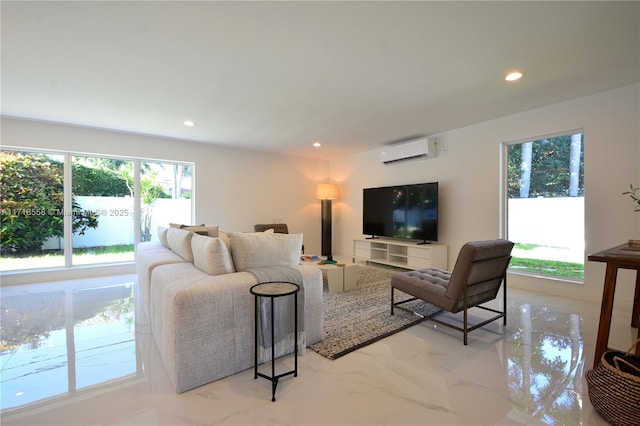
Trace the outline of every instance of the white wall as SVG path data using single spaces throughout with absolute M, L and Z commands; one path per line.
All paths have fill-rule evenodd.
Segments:
M 316 183 L 328 178 L 328 165 L 327 161 L 228 148 L 180 140 L 40 122 L 3 117 L 1 121 L 1 141 L 3 146 L 14 146 L 29 149 L 50 149 L 95 154 L 127 156 L 165 160 L 195 162 L 194 192 L 196 199 L 194 223 L 218 224 L 223 231 L 252 231 L 255 223 L 270 223 L 275 220 L 281 220 L 288 224 L 290 233 L 304 233 L 305 250 L 320 253 L 320 202 L 316 198 Z M 9 283 L 8 277 L 3 276 L 3 283 Z
M 330 178 L 341 185 L 341 194 L 334 207 L 334 251 L 346 258 L 351 258 L 353 239 L 362 238 L 362 189 L 366 187 L 436 181 L 440 183 L 439 240 L 449 245 L 449 266 L 453 267 L 459 249 L 465 241 L 497 238 L 502 236 L 500 196 L 502 143 L 577 129 L 584 129 L 585 168 L 585 250 L 588 254 L 640 237 L 640 214 L 632 212 L 630 201 L 620 194 L 631 184 L 640 185 L 640 85 L 637 84 L 513 115 L 436 135 L 441 147 L 446 147 L 446 152 L 433 159 L 402 163 L 388 166 L 379 163 L 377 149 L 330 162 Z M 542 278 L 530 278 L 511 274 L 508 285 L 554 294 L 593 301 L 601 299 L 605 265 L 586 261 L 584 285 L 570 284 Z M 616 302 L 629 306 L 633 297 L 633 281 L 635 274 L 630 271 L 622 271 L 619 275 Z

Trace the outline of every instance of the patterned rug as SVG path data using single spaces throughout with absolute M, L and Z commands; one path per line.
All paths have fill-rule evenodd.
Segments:
M 390 315 L 390 278 L 393 272 L 367 267 L 359 266 L 357 285 L 354 290 L 344 293 L 329 293 L 326 282 L 323 291 L 324 313 L 324 321 L 323 340 L 308 347 L 326 358 L 334 360 L 349 353 L 409 327 L 424 320 L 418 316 L 396 309 L 393 316 Z M 422 301 L 414 301 L 404 306 L 426 315 L 431 315 L 441 309 Z M 396 301 L 407 300 L 410 296 L 398 291 L 394 294 Z

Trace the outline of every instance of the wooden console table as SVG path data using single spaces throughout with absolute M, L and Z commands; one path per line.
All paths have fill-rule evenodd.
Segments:
M 636 270 L 636 277 L 631 326 L 637 328 L 640 320 L 640 251 L 629 248 L 629 244 L 623 244 L 588 256 L 588 261 L 606 262 L 606 268 L 600 317 L 594 359 L 594 367 L 600 362 L 602 354 L 607 350 L 608 344 L 616 282 L 618 269 L 629 269 Z M 636 346 L 636 354 L 640 356 L 640 344 Z M 640 327 L 637 334 L 640 339 Z

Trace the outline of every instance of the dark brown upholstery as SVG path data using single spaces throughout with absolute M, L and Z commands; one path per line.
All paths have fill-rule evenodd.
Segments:
M 258 224 L 254 225 L 254 231 L 257 232 L 264 232 L 270 229 L 273 229 L 275 233 L 289 234 L 288 233 L 288 228 L 287 224 L 283 224 L 280 223 L 276 224 Z
M 464 332 L 464 344 L 467 345 L 467 333 L 499 318 L 503 318 L 506 325 L 506 272 L 511 256 L 511 251 L 514 244 L 508 240 L 499 240 L 479 241 L 466 243 L 461 249 L 452 272 L 434 268 L 393 274 L 391 281 L 392 292 L 391 305 L 391 315 L 395 307 L 406 310 L 400 305 L 408 301 L 394 303 L 394 288 L 413 296 L 412 300 L 420 299 L 453 313 L 464 312 L 463 328 L 435 319 L 431 315 L 427 319 L 458 330 Z M 467 310 L 473 306 L 500 314 L 470 328 L 467 322 Z M 493 310 L 479 305 L 495 299 L 504 281 L 504 301 L 503 311 Z

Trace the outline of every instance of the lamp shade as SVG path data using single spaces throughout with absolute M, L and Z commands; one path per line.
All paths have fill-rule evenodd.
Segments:
M 330 200 L 337 199 L 337 186 L 334 184 L 318 184 L 317 189 L 317 198 L 323 200 Z

